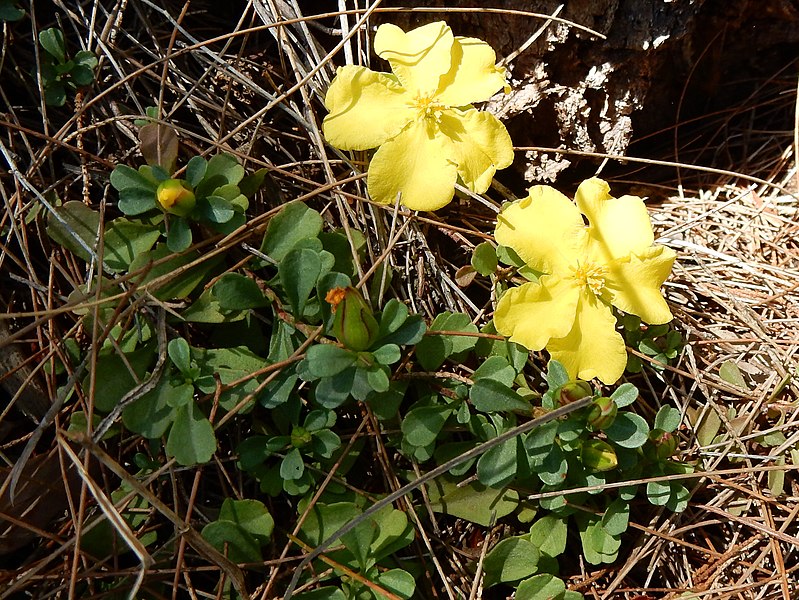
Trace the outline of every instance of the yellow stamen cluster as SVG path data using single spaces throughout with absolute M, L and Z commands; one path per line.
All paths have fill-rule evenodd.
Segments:
M 414 98 L 414 106 L 419 112 L 419 119 L 431 119 L 437 122 L 440 121 L 440 114 L 444 107 L 441 103 L 436 100 L 433 96 L 425 96 L 419 95 Z
M 578 263 L 577 267 L 572 267 L 573 276 L 581 287 L 585 289 L 586 287 L 594 294 L 598 296 L 600 295 L 605 286 L 605 279 L 607 275 L 607 268 L 603 266 L 599 266 L 592 263 L 588 263 L 581 265 Z

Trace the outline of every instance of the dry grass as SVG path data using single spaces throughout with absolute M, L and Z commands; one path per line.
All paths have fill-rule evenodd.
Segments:
M 254 1 L 243 14 L 203 3 L 163 3 L 132 1 L 37 4 L 31 21 L 3 28 L 0 149 L 7 172 L 0 175 L 4 211 L 0 220 L 0 290 L 4 383 L 32 419 L 9 407 L 0 413 L 0 458 L 22 469 L 16 504 L 9 503 L 7 475 L 0 504 L 0 597 L 67 597 L 78 589 L 102 598 L 105 584 L 126 575 L 156 597 L 164 597 L 158 581 L 172 586 L 174 597 L 210 598 L 220 577 L 242 578 L 254 598 L 276 598 L 302 554 L 293 543 L 272 547 L 272 559 L 243 571 L 206 553 L 196 534 L 223 497 L 252 497 L 252 486 L 235 470 L 230 452 L 248 422 L 233 415 L 216 424 L 224 446 L 210 465 L 188 471 L 168 462 L 144 482 L 133 482 L 132 455 L 143 447 L 139 438 L 126 435 L 103 450 L 93 444 L 76 456 L 63 432 L 73 411 L 93 412 L 96 350 L 110 333 L 78 315 L 98 309 L 91 296 L 75 300 L 74 291 L 91 288 L 99 273 L 51 243 L 43 227 L 55 199 L 79 200 L 109 215 L 117 214 L 107 178 L 114 164 L 140 165 L 134 120 L 152 105 L 181 135 L 181 165 L 190 155 L 235 152 L 249 170 L 268 167 L 274 184 L 251 205 L 249 224 L 232 235 L 207 239 L 203 256 L 228 255 L 231 268 L 258 247 L 268 220 L 284 201 L 304 199 L 323 212 L 329 226 L 366 231 L 369 257 L 360 267 L 364 277 L 386 260 L 396 275 L 384 291 L 428 317 L 446 309 L 464 311 L 482 323 L 491 312 L 490 291 L 475 283 L 463 289 L 455 281 L 456 270 L 468 262 L 471 249 L 492 231 L 495 210 L 506 197 L 499 187 L 478 201 L 461 200 L 437 215 L 416 215 L 370 204 L 364 196 L 363 156 L 346 156 L 325 145 L 318 126 L 323 116 L 322 97 L 338 62 L 369 58 L 364 11 L 307 19 L 297 18 L 295 2 Z M 789 599 L 798 597 L 799 493 L 793 450 L 799 437 L 795 384 L 799 295 L 798 200 L 784 190 L 797 188 L 791 138 L 774 139 L 785 147 L 784 163 L 734 179 L 721 175 L 707 192 L 675 196 L 651 208 L 660 240 L 678 250 L 678 263 L 665 291 L 687 342 L 678 362 L 661 373 L 650 369 L 633 379 L 646 401 L 638 409 L 650 417 L 662 403 L 678 407 L 684 413 L 680 452 L 698 466 L 690 507 L 681 514 L 640 510 L 618 563 L 597 569 L 574 559 L 561 575 L 589 598 L 677 598 L 686 589 L 696 598 Z M 433 559 L 419 587 L 436 590 L 438 598 L 485 597 L 472 568 L 489 546 L 510 531 L 504 526 L 481 532 L 469 524 L 448 522 L 445 529 L 418 517 L 415 552 Z M 99 84 L 74 98 L 74 111 L 41 107 L 30 67 L 37 62 L 33 33 L 57 23 L 73 43 L 76 39 L 100 56 Z M 81 552 L 79 542 L 101 513 L 112 514 L 131 501 L 132 493 L 113 505 L 110 496 L 124 478 L 151 502 L 149 519 L 124 542 L 136 547 L 136 535 L 156 530 L 161 550 L 137 548 L 138 559 L 116 558 L 100 564 Z M 374 484 L 387 492 L 401 486 L 394 457 L 376 420 L 366 412 L 350 414 L 352 436 L 368 435 L 380 471 Z M 127 329 L 157 313 L 159 303 L 128 280 L 117 320 Z M 740 367 L 744 388 L 720 376 L 720 366 L 730 360 Z M 65 355 L 68 338 L 86 350 L 87 359 L 76 364 Z M 52 370 L 55 357 L 70 365 L 70 371 L 57 377 Z M 83 381 L 76 394 L 66 395 L 67 382 Z M 746 176 L 765 177 L 770 185 L 753 184 Z

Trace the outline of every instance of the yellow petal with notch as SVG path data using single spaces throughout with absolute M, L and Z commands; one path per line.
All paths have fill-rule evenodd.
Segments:
M 451 140 L 438 132 L 433 122 L 423 119 L 412 123 L 398 135 L 381 146 L 372 159 L 368 169 L 367 185 L 370 196 L 377 202 L 394 205 L 399 193 L 401 203 L 410 209 L 432 211 L 440 208 L 452 201 L 457 173 L 456 165 L 452 160 L 453 153 Z
M 562 363 L 571 377 L 586 380 L 596 377 L 606 384 L 610 385 L 616 382 L 622 375 L 626 366 L 627 356 L 624 340 L 615 329 L 616 320 L 609 306 L 589 292 L 582 292 L 579 297 L 573 328 L 565 337 L 551 340 L 546 347 L 552 358 Z
M 436 95 L 437 100 L 449 106 L 463 106 L 477 102 L 487 101 L 493 94 L 507 86 L 505 69 L 496 65 L 496 56 L 493 48 L 483 41 L 475 38 L 456 37 L 452 49 L 453 64 L 451 70 L 441 77 L 439 90 Z
M 498 332 L 530 350 L 541 350 L 554 338 L 565 336 L 570 330 L 574 321 L 580 292 L 573 280 L 562 279 L 551 275 L 543 275 L 538 282 L 530 282 L 508 290 L 500 299 L 494 314 L 494 323 Z
M 374 47 L 376 54 L 390 63 L 392 70 L 402 84 L 412 96 L 432 97 L 438 89 L 441 76 L 450 71 L 453 63 L 452 48 L 455 39 L 450 28 L 444 21 L 437 21 L 412 30 L 406 33 L 394 24 L 383 24 L 379 26 L 374 39 Z
M 565 277 L 571 273 L 571 268 L 585 259 L 587 232 L 580 214 L 574 204 L 565 196 L 550 186 L 536 186 L 530 189 L 528 197 L 514 202 L 504 209 L 499 215 L 495 233 L 496 241 L 502 245 L 511 247 L 526 262 L 536 270 Z
M 376 147 L 398 134 L 416 115 L 417 111 L 413 106 L 407 93 L 393 76 L 375 72 L 361 66 L 346 66 L 339 68 L 325 98 L 325 104 L 329 112 L 323 122 L 323 133 L 327 141 L 335 147 L 345 150 L 363 150 Z

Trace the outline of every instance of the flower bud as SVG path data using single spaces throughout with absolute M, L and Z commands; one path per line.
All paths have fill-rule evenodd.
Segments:
M 590 407 L 587 418 L 587 422 L 593 430 L 606 430 L 614 421 L 617 414 L 618 408 L 614 400 L 608 397 L 601 397 L 594 400 Z
M 678 437 L 672 433 L 657 429 L 653 429 L 649 434 L 649 438 L 655 448 L 656 455 L 658 459 L 666 459 L 674 454 L 678 445 Z
M 294 426 L 291 433 L 291 445 L 295 448 L 302 448 L 312 442 L 312 434 L 306 428 L 299 426 Z
M 581 461 L 584 467 L 600 472 L 610 470 L 616 468 L 618 464 L 618 460 L 614 450 L 609 444 L 601 440 L 593 439 L 584 442 L 581 449 Z
M 189 188 L 187 183 L 181 180 L 173 179 L 169 179 L 162 182 L 158 187 L 156 192 L 157 200 L 165 212 L 183 217 L 187 216 L 194 208 L 196 201 L 193 191 Z
M 560 387 L 558 394 L 558 398 L 560 406 L 568 404 L 589 396 L 593 396 L 593 391 L 591 386 L 588 382 L 576 380 L 567 383 Z
M 373 344 L 377 337 L 379 327 L 370 307 L 356 288 L 349 286 L 345 288 L 339 287 L 329 290 L 324 300 L 331 304 L 333 315 L 333 322 L 332 331 L 337 340 L 348 349 L 358 352 L 365 351 Z

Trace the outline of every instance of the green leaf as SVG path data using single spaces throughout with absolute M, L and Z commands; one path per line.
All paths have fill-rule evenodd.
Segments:
M 104 236 L 104 252 L 103 259 L 107 267 L 114 272 L 126 271 L 136 256 L 149 251 L 158 240 L 161 234 L 154 226 L 122 218 L 117 218 L 106 225 Z
M 95 75 L 94 70 L 98 65 L 98 58 L 92 51 L 78 51 L 73 58 L 75 65 L 70 73 L 73 83 L 79 87 L 90 85 L 94 81 Z
M 169 224 L 167 236 L 167 246 L 170 251 L 177 253 L 181 252 L 189 248 L 192 242 L 192 232 L 188 221 L 184 218 L 176 216 L 169 217 Z
M 19 20 L 24 17 L 25 11 L 17 7 L 13 0 L 0 0 L 0 21 L 13 22 Z
M 179 149 L 179 143 L 176 131 L 171 127 L 162 123 L 149 123 L 139 129 L 140 151 L 146 162 L 150 165 L 160 166 L 164 171 L 170 174 L 174 171 Z
M 687 507 L 690 496 L 689 490 L 678 482 L 671 482 L 671 495 L 665 507 L 676 513 L 683 512 Z
M 244 319 L 247 313 L 244 311 L 237 311 L 232 313 L 228 311 L 223 312 L 211 289 L 207 289 L 188 307 L 180 314 L 181 318 L 187 322 L 212 323 L 221 323 L 237 321 Z
M 509 364 L 507 360 L 503 357 L 494 355 L 487 358 L 473 373 L 472 380 L 476 381 L 484 378 L 494 380 L 508 387 L 511 386 L 517 374 L 515 368 Z
M 565 583 L 554 575 L 542 573 L 525 580 L 518 587 L 514 596 L 515 600 L 561 600 L 566 589 Z
M 311 293 L 314 289 L 322 269 L 322 263 L 318 253 L 307 249 L 294 249 L 287 253 L 280 263 L 278 268 L 280 280 L 293 311 L 295 317 L 300 317 Z
M 53 57 L 57 62 L 62 64 L 66 62 L 66 49 L 64 35 L 60 29 L 54 28 L 50 28 L 40 32 L 38 37 L 41 45 L 47 53 Z
M 67 96 L 66 95 L 66 90 L 64 84 L 59 81 L 48 81 L 44 87 L 44 94 L 45 104 L 48 106 L 61 107 L 65 105 Z M 44 66 L 42 70 L 44 71 Z
M 299 202 L 295 202 L 285 206 L 269 223 L 260 250 L 279 264 L 289 252 L 302 240 L 310 238 L 316 238 L 322 229 L 323 221 L 321 215 L 316 211 Z
M 193 376 L 191 364 L 191 353 L 189 344 L 184 338 L 181 337 L 170 340 L 168 344 L 167 351 L 172 362 L 179 371 L 188 379 L 193 380 Z
M 350 367 L 333 376 L 322 377 L 315 390 L 314 398 L 317 403 L 326 408 L 332 409 L 338 407 L 350 398 L 354 384 L 355 376 L 358 371 L 355 367 Z
M 553 390 L 559 388 L 570 381 L 570 378 L 567 370 L 561 363 L 554 359 L 549 361 L 547 368 L 546 378 L 548 389 Z
M 567 521 L 563 518 L 553 515 L 547 515 L 534 522 L 530 529 L 530 533 L 527 537 L 539 550 L 542 555 L 555 558 L 565 552 L 567 541 Z
M 259 541 L 266 542 L 270 539 L 274 526 L 274 521 L 268 510 L 261 501 L 253 500 L 237 500 L 226 498 L 221 507 L 218 520 L 223 520 L 232 522 L 255 537 Z
M 403 303 L 393 297 L 386 304 L 380 316 L 379 330 L 378 339 L 395 332 L 405 323 L 409 315 L 408 307 Z
M 243 179 L 245 172 L 244 168 L 240 165 L 238 160 L 234 155 L 226 153 L 222 153 L 212 157 L 209 161 L 204 176 L 203 185 L 207 185 L 210 191 L 224 185 L 233 184 L 237 184 Z
M 401 404 L 404 399 L 408 384 L 404 381 L 391 381 L 388 391 L 378 394 L 372 394 L 367 398 L 367 402 L 375 415 L 379 420 L 384 421 L 395 417 Z
M 471 265 L 477 272 L 486 277 L 494 273 L 498 266 L 498 262 L 496 250 L 489 242 L 483 242 L 475 247 L 471 259 Z
M 186 466 L 208 462 L 216 451 L 217 443 L 212 425 L 199 409 L 193 401 L 177 409 L 174 422 L 168 436 L 166 447 L 167 454 L 174 457 L 179 464 Z
M 125 165 L 117 165 L 110 175 L 110 183 L 119 193 L 119 209 L 125 214 L 130 216 L 144 213 L 156 207 L 156 192 L 158 185 L 155 181 L 147 177 L 143 173 Z
M 370 518 L 361 523 L 352 530 L 341 537 L 341 542 L 353 554 L 362 572 L 369 568 L 369 554 L 370 546 L 377 532 L 376 522 Z
M 483 566 L 485 573 L 485 588 L 499 583 L 517 581 L 536 573 L 539 556 L 539 550 L 534 544 L 521 535 L 501 540 L 485 557 Z
M 617 557 L 621 544 L 620 538 L 608 534 L 602 526 L 600 521 L 594 518 L 589 518 L 583 517 L 578 519 L 578 526 L 582 543 L 584 557 L 590 564 L 595 565 L 613 562 Z
M 648 424 L 644 418 L 634 413 L 626 412 L 620 412 L 610 427 L 605 430 L 608 439 L 614 442 L 624 448 L 639 448 L 647 441 L 649 432 Z
M 186 180 L 192 188 L 196 188 L 205 176 L 208 165 L 206 159 L 201 156 L 194 156 L 188 161 L 186 168 Z
M 369 385 L 374 392 L 382 393 L 388 390 L 390 385 L 389 370 L 387 367 L 380 365 L 376 365 L 376 366 L 366 369 L 366 375 Z
M 201 534 L 214 548 L 223 553 L 227 550 L 227 557 L 232 561 L 238 563 L 261 562 L 263 558 L 260 545 L 253 535 L 239 527 L 235 522 L 221 519 L 208 524 L 204 527 Z
M 568 470 L 568 462 L 565 454 L 559 445 L 553 445 L 539 466 L 533 466 L 539 478 L 544 484 L 552 486 L 557 486 L 561 484 L 565 481 Z
M 334 263 L 332 270 L 346 275 L 350 277 L 355 277 L 357 273 L 352 250 L 349 240 L 345 234 L 338 232 L 323 232 L 318 235 L 319 239 L 322 243 L 324 249 L 334 257 Z M 365 242 L 362 234 L 356 230 L 350 229 L 357 254 L 361 254 L 358 250 L 363 248 Z
M 221 277 L 213 287 L 213 295 L 217 299 L 222 310 L 235 311 L 261 307 L 269 304 L 262 291 L 254 280 L 241 274 L 235 273 L 227 273 Z
M 382 365 L 390 365 L 394 364 L 400 360 L 401 356 L 400 348 L 395 344 L 385 344 L 373 351 L 371 353 L 376 361 Z
M 485 486 L 475 481 L 462 485 L 443 476 L 427 484 L 427 488 L 431 507 L 433 511 L 446 514 L 472 522 L 486 527 L 492 524 L 492 515 L 500 519 L 512 513 L 519 506 L 519 496 L 517 491 L 510 489 L 497 489 Z
M 310 347 L 307 351 L 305 361 L 309 373 L 317 378 L 328 377 L 335 376 L 354 364 L 357 359 L 357 354 L 341 347 L 330 344 L 317 344 Z
M 627 501 L 620 499 L 616 499 L 609 505 L 604 514 L 601 521 L 601 525 L 610 536 L 619 536 L 627 530 L 629 521 L 630 505 Z
M 131 272 L 142 270 L 147 272 L 139 282 L 140 286 L 147 284 L 163 276 L 169 275 L 179 271 L 176 275 L 160 283 L 158 287 L 149 286 L 149 290 L 159 299 L 164 300 L 187 297 L 210 273 L 225 257 L 219 256 L 209 259 L 187 270 L 180 269 L 200 256 L 198 251 L 191 251 L 181 255 L 174 255 L 165 244 L 159 243 L 153 250 L 141 254 L 134 259 L 129 268 Z M 156 265 L 149 264 L 163 259 L 168 259 Z
M 230 201 L 220 196 L 213 195 L 206 197 L 198 203 L 197 207 L 203 217 L 212 223 L 216 223 L 221 224 L 226 223 L 232 219 L 235 213 L 233 206 Z
M 125 354 L 125 361 L 117 353 L 107 354 L 101 354 L 96 365 L 94 386 L 96 391 L 95 408 L 102 412 L 110 412 L 128 392 L 132 390 L 137 384 L 128 367 L 132 368 L 139 382 L 143 379 L 146 371 L 153 363 L 155 358 L 152 346 L 146 346 L 138 350 Z M 83 381 L 84 390 L 90 389 L 90 374 Z
M 656 415 L 654 423 L 654 428 L 667 432 L 673 432 L 679 427 L 681 420 L 681 414 L 679 410 L 673 407 L 667 405 L 663 405 Z
M 382 572 L 377 576 L 376 580 L 379 585 L 388 591 L 393 593 L 401 598 L 408 599 L 414 596 L 416 580 L 410 573 L 398 568 Z
M 628 383 L 624 383 L 615 390 L 610 396 L 614 401 L 618 408 L 623 408 L 635 402 L 638 397 L 638 389 L 632 384 Z
M 370 550 L 372 559 L 378 561 L 411 544 L 415 537 L 415 529 L 409 522 L 404 512 L 390 507 L 386 507 L 376 513 L 373 518 L 377 526 L 376 535 L 371 544 Z
M 292 448 L 286 455 L 281 463 L 280 470 L 280 474 L 281 478 L 291 480 L 298 479 L 303 475 L 305 468 L 302 456 L 298 448 Z
M 362 512 L 353 503 L 343 502 L 327 504 L 318 502 L 307 513 L 306 518 L 301 527 L 298 535 L 303 541 L 311 546 L 316 546 L 327 539 L 344 525 L 357 517 Z M 303 514 L 307 505 L 307 501 L 300 501 L 298 508 L 298 513 Z
M 168 401 L 180 386 L 167 379 L 162 379 L 156 388 L 135 401 L 123 411 L 122 416 L 123 424 L 128 430 L 139 434 L 148 439 L 158 439 L 164 434 L 175 419 L 176 410 Z M 193 393 L 192 386 L 188 386 Z
M 532 406 L 509 387 L 493 379 L 483 378 L 475 381 L 470 390 L 469 397 L 475 408 L 483 412 L 491 413 L 495 412 L 518 411 L 529 414 Z
M 746 383 L 736 362 L 730 359 L 722 363 L 719 368 L 719 375 L 722 380 L 731 385 L 747 391 L 749 388 Z
M 420 342 L 424 337 L 427 327 L 425 323 L 420 315 L 410 315 L 397 330 L 383 337 L 378 338 L 379 343 L 383 344 L 410 345 L 414 345 Z
M 59 207 L 54 207 L 54 214 L 49 214 L 47 222 L 47 232 L 50 238 L 86 262 L 91 262 L 99 231 L 100 214 L 79 201 L 69 201 Z
M 524 442 L 524 444 L 531 465 L 536 466 L 540 466 L 545 458 L 550 452 L 557 436 L 558 430 L 558 424 L 555 420 L 551 422 L 543 424 L 530 432 Z
M 426 406 L 413 409 L 405 416 L 401 425 L 401 430 L 407 443 L 413 446 L 427 446 L 435 441 L 447 420 L 454 410 L 444 406 Z
M 471 323 L 470 317 L 463 313 L 452 313 L 447 311 L 437 315 L 430 327 L 428 334 L 416 345 L 416 353 L 419 363 L 425 370 L 432 371 L 437 370 L 447 358 L 473 348 L 478 338 L 471 336 L 429 335 L 433 331 L 451 331 L 469 333 L 477 333 L 477 327 Z
M 477 471 L 478 479 L 482 484 L 493 487 L 502 487 L 508 484 L 516 476 L 517 468 L 517 439 L 513 438 L 491 448 L 480 457 L 477 464 Z
M 312 447 L 315 454 L 324 458 L 330 458 L 333 454 L 341 445 L 341 441 L 338 435 L 329 429 L 325 429 L 314 433 L 312 437 Z

